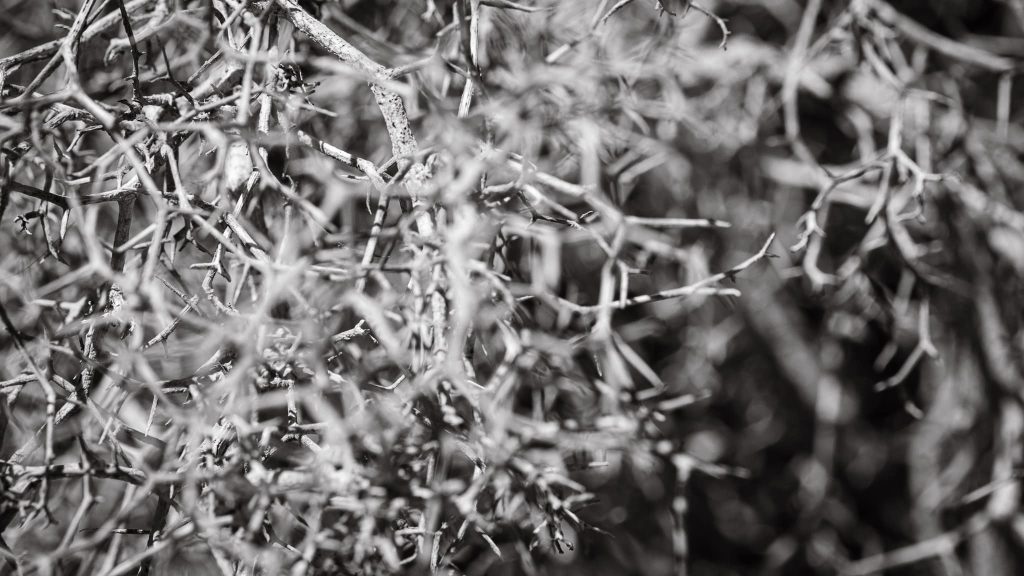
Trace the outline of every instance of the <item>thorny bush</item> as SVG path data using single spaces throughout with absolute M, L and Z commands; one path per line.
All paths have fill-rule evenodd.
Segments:
M 721 573 L 754 569 L 866 573 L 918 562 L 1009 564 L 976 541 L 1004 523 L 1019 528 L 1017 478 L 1024 421 L 1021 399 L 1019 289 L 1024 218 L 1017 210 L 1024 136 L 1011 121 L 1017 60 L 998 34 L 968 35 L 967 23 L 985 20 L 957 1 L 937 10 L 876 0 L 846 2 L 458 0 L 89 0 L 50 3 L 12 0 L 0 9 L 7 21 L 0 40 L 0 293 L 4 442 L 0 510 L 5 570 L 29 574 L 272 574 Z M 944 419 L 961 393 L 974 407 L 956 423 L 909 429 L 903 449 L 887 443 L 876 412 L 892 401 L 908 419 Z M 1008 30 L 1022 31 L 1024 2 L 983 3 Z M 994 414 L 958 459 L 935 456 L 985 414 Z M 910 521 L 875 516 L 871 486 L 881 486 Z M 967 393 L 934 367 L 939 357 L 975 387 Z M 778 220 L 787 245 L 772 248 Z M 893 465 L 909 479 L 890 480 Z

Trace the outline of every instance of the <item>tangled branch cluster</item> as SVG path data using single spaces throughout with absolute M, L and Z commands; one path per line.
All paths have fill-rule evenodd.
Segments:
M 679 257 L 671 239 L 656 229 L 725 227 L 717 220 L 630 217 L 601 191 L 601 166 L 610 150 L 630 150 L 633 177 L 657 156 L 659 143 L 619 119 L 617 70 L 597 70 L 585 77 L 556 76 L 580 37 L 538 63 L 523 39 L 501 35 L 535 10 L 508 2 L 460 2 L 400 16 L 423 56 L 401 65 L 381 65 L 294 0 L 235 2 L 87 1 L 72 15 L 65 37 L 0 60 L 4 117 L 1 218 L 18 213 L 5 266 L 8 271 L 2 315 L 20 375 L 4 382 L 10 406 L 45 405 L 45 420 L 4 463 L 3 527 L 19 519 L 25 531 L 59 523 L 60 540 L 32 559 L 8 554 L 21 570 L 44 573 L 70 565 L 107 574 L 147 572 L 155 556 L 202 541 L 223 573 L 396 573 L 403 565 L 452 566 L 464 551 L 484 544 L 494 556 L 523 555 L 542 542 L 560 551 L 575 546 L 571 534 L 592 529 L 577 513 L 593 497 L 569 470 L 599 466 L 607 451 L 669 458 L 676 452 L 657 432 L 660 409 L 683 407 L 692 396 L 671 390 L 612 327 L 612 312 L 668 299 L 739 294 L 720 283 L 765 258 L 770 243 L 738 266 L 672 289 L 639 294 L 629 286 L 637 258 Z M 561 253 L 574 244 L 602 261 L 596 293 L 561 279 Z M 594 34 L 627 3 L 599 9 L 581 38 Z M 69 498 L 79 501 L 72 516 L 54 514 Z M 387 142 L 391 158 L 371 161 Z
M 1013 206 L 1024 138 L 1011 120 L 1016 60 L 993 49 L 951 40 L 880 0 L 764 8 L 785 32 L 762 31 L 748 2 L 573 3 L 472 0 L 378 3 L 305 0 L 85 0 L 55 15 L 61 37 L 0 58 L 0 306 L 5 447 L 0 518 L 6 567 L 24 573 L 143 574 L 190 569 L 226 574 L 392 574 L 407 571 L 482 574 L 500 564 L 528 574 L 576 557 L 580 543 L 606 541 L 625 515 L 668 525 L 666 569 L 683 574 L 697 555 L 687 487 L 692 472 L 728 480 L 762 472 L 753 457 L 775 440 L 748 431 L 785 413 L 759 417 L 756 398 L 738 418 L 729 459 L 708 434 L 687 439 L 684 410 L 726 389 L 718 365 L 743 363 L 743 333 L 751 333 L 809 417 L 813 445 L 796 469 L 807 566 L 863 574 L 951 553 L 943 547 L 1017 515 L 1022 369 L 1013 357 L 1020 312 L 1007 309 L 1021 277 L 1024 218 Z M 854 442 L 883 452 L 856 422 L 863 403 L 893 392 L 909 416 L 926 419 L 951 402 L 950 381 L 928 386 L 931 357 L 955 363 L 971 340 L 981 343 L 976 370 L 992 383 L 997 442 L 989 473 L 950 490 L 989 504 L 950 529 L 921 515 L 912 547 L 877 546 L 876 527 L 854 513 L 851 474 L 877 474 L 883 466 L 843 467 Z M 769 547 L 767 564 L 781 567 L 796 555 L 788 529 L 754 534 L 761 522 L 717 523 L 738 546 Z M 969 106 L 961 91 L 989 78 L 998 87 L 993 121 Z M 774 244 L 772 205 L 795 227 L 780 265 L 762 274 Z M 665 507 L 654 513 L 616 502 L 614 485 L 624 478 Z M 806 336 L 793 294 L 821 306 L 818 342 Z M 851 358 L 865 348 L 875 353 L 867 387 L 857 384 Z M 938 460 L 913 468 L 916 482 L 953 472 Z M 915 435 L 921 449 L 945 447 L 953 431 Z M 766 519 L 774 514 L 769 497 L 740 510 Z M 972 299 L 971 332 L 957 332 L 964 299 Z M 678 343 L 666 362 L 658 338 Z M 740 328 L 721 302 L 739 306 Z

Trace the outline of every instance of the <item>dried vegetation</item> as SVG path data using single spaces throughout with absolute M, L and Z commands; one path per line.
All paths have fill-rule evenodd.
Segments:
M 27 574 L 481 574 L 1017 573 L 1024 534 L 1020 503 L 1024 335 L 1020 306 L 1024 263 L 1024 143 L 1014 79 L 1024 53 L 1024 2 L 796 1 L 316 0 L 5 0 L 0 12 L 0 381 L 3 390 L 0 521 L 5 571 Z

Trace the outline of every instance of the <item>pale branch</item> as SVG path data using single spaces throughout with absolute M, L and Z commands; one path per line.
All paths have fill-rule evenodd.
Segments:
M 996 55 L 984 50 L 940 35 L 901 13 L 890 4 L 881 0 L 856 0 L 853 5 L 855 10 L 869 9 L 878 19 L 902 32 L 908 39 L 947 57 L 994 72 L 1004 73 L 1017 70 L 1021 67 L 1012 59 Z
M 739 290 L 732 288 L 719 287 L 715 285 L 726 279 L 733 279 L 741 272 L 749 268 L 760 261 L 771 256 L 769 249 L 776 236 L 773 232 L 758 252 L 745 260 L 725 271 L 711 275 L 687 286 L 665 290 L 656 293 L 615 300 L 605 304 L 585 305 L 580 305 L 558 297 L 559 303 L 580 314 L 594 314 L 606 309 L 612 309 L 619 310 L 634 306 L 672 299 L 696 296 L 726 296 L 735 297 L 740 296 Z
M 404 102 L 398 94 L 382 85 L 390 80 L 389 69 L 371 59 L 358 49 L 306 11 L 293 0 L 274 0 L 294 26 L 305 34 L 319 46 L 339 59 L 353 66 L 371 79 L 371 89 L 384 118 L 392 141 L 393 154 L 397 157 L 411 157 L 417 152 L 418 146 L 410 125 Z M 268 5 L 270 1 L 266 0 L 257 4 Z
M 46 59 L 58 53 L 64 42 L 63 38 L 46 43 L 17 54 L 0 59 L 0 71 L 9 70 L 14 67 L 24 64 Z M 110 29 L 122 22 L 122 14 L 118 11 L 114 11 L 103 16 L 90 23 L 82 35 L 82 41 L 87 42 L 102 35 Z M 149 5 L 154 0 L 131 0 L 124 3 L 124 11 L 130 15 Z

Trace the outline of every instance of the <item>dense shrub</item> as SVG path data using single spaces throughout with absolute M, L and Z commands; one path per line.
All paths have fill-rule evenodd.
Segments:
M 1015 120 L 1024 2 L 807 1 L 303 0 L 15 0 L 0 9 L 0 348 L 3 571 L 30 574 L 481 574 L 1017 573 L 1021 547 L 1022 325 L 1024 134 Z

